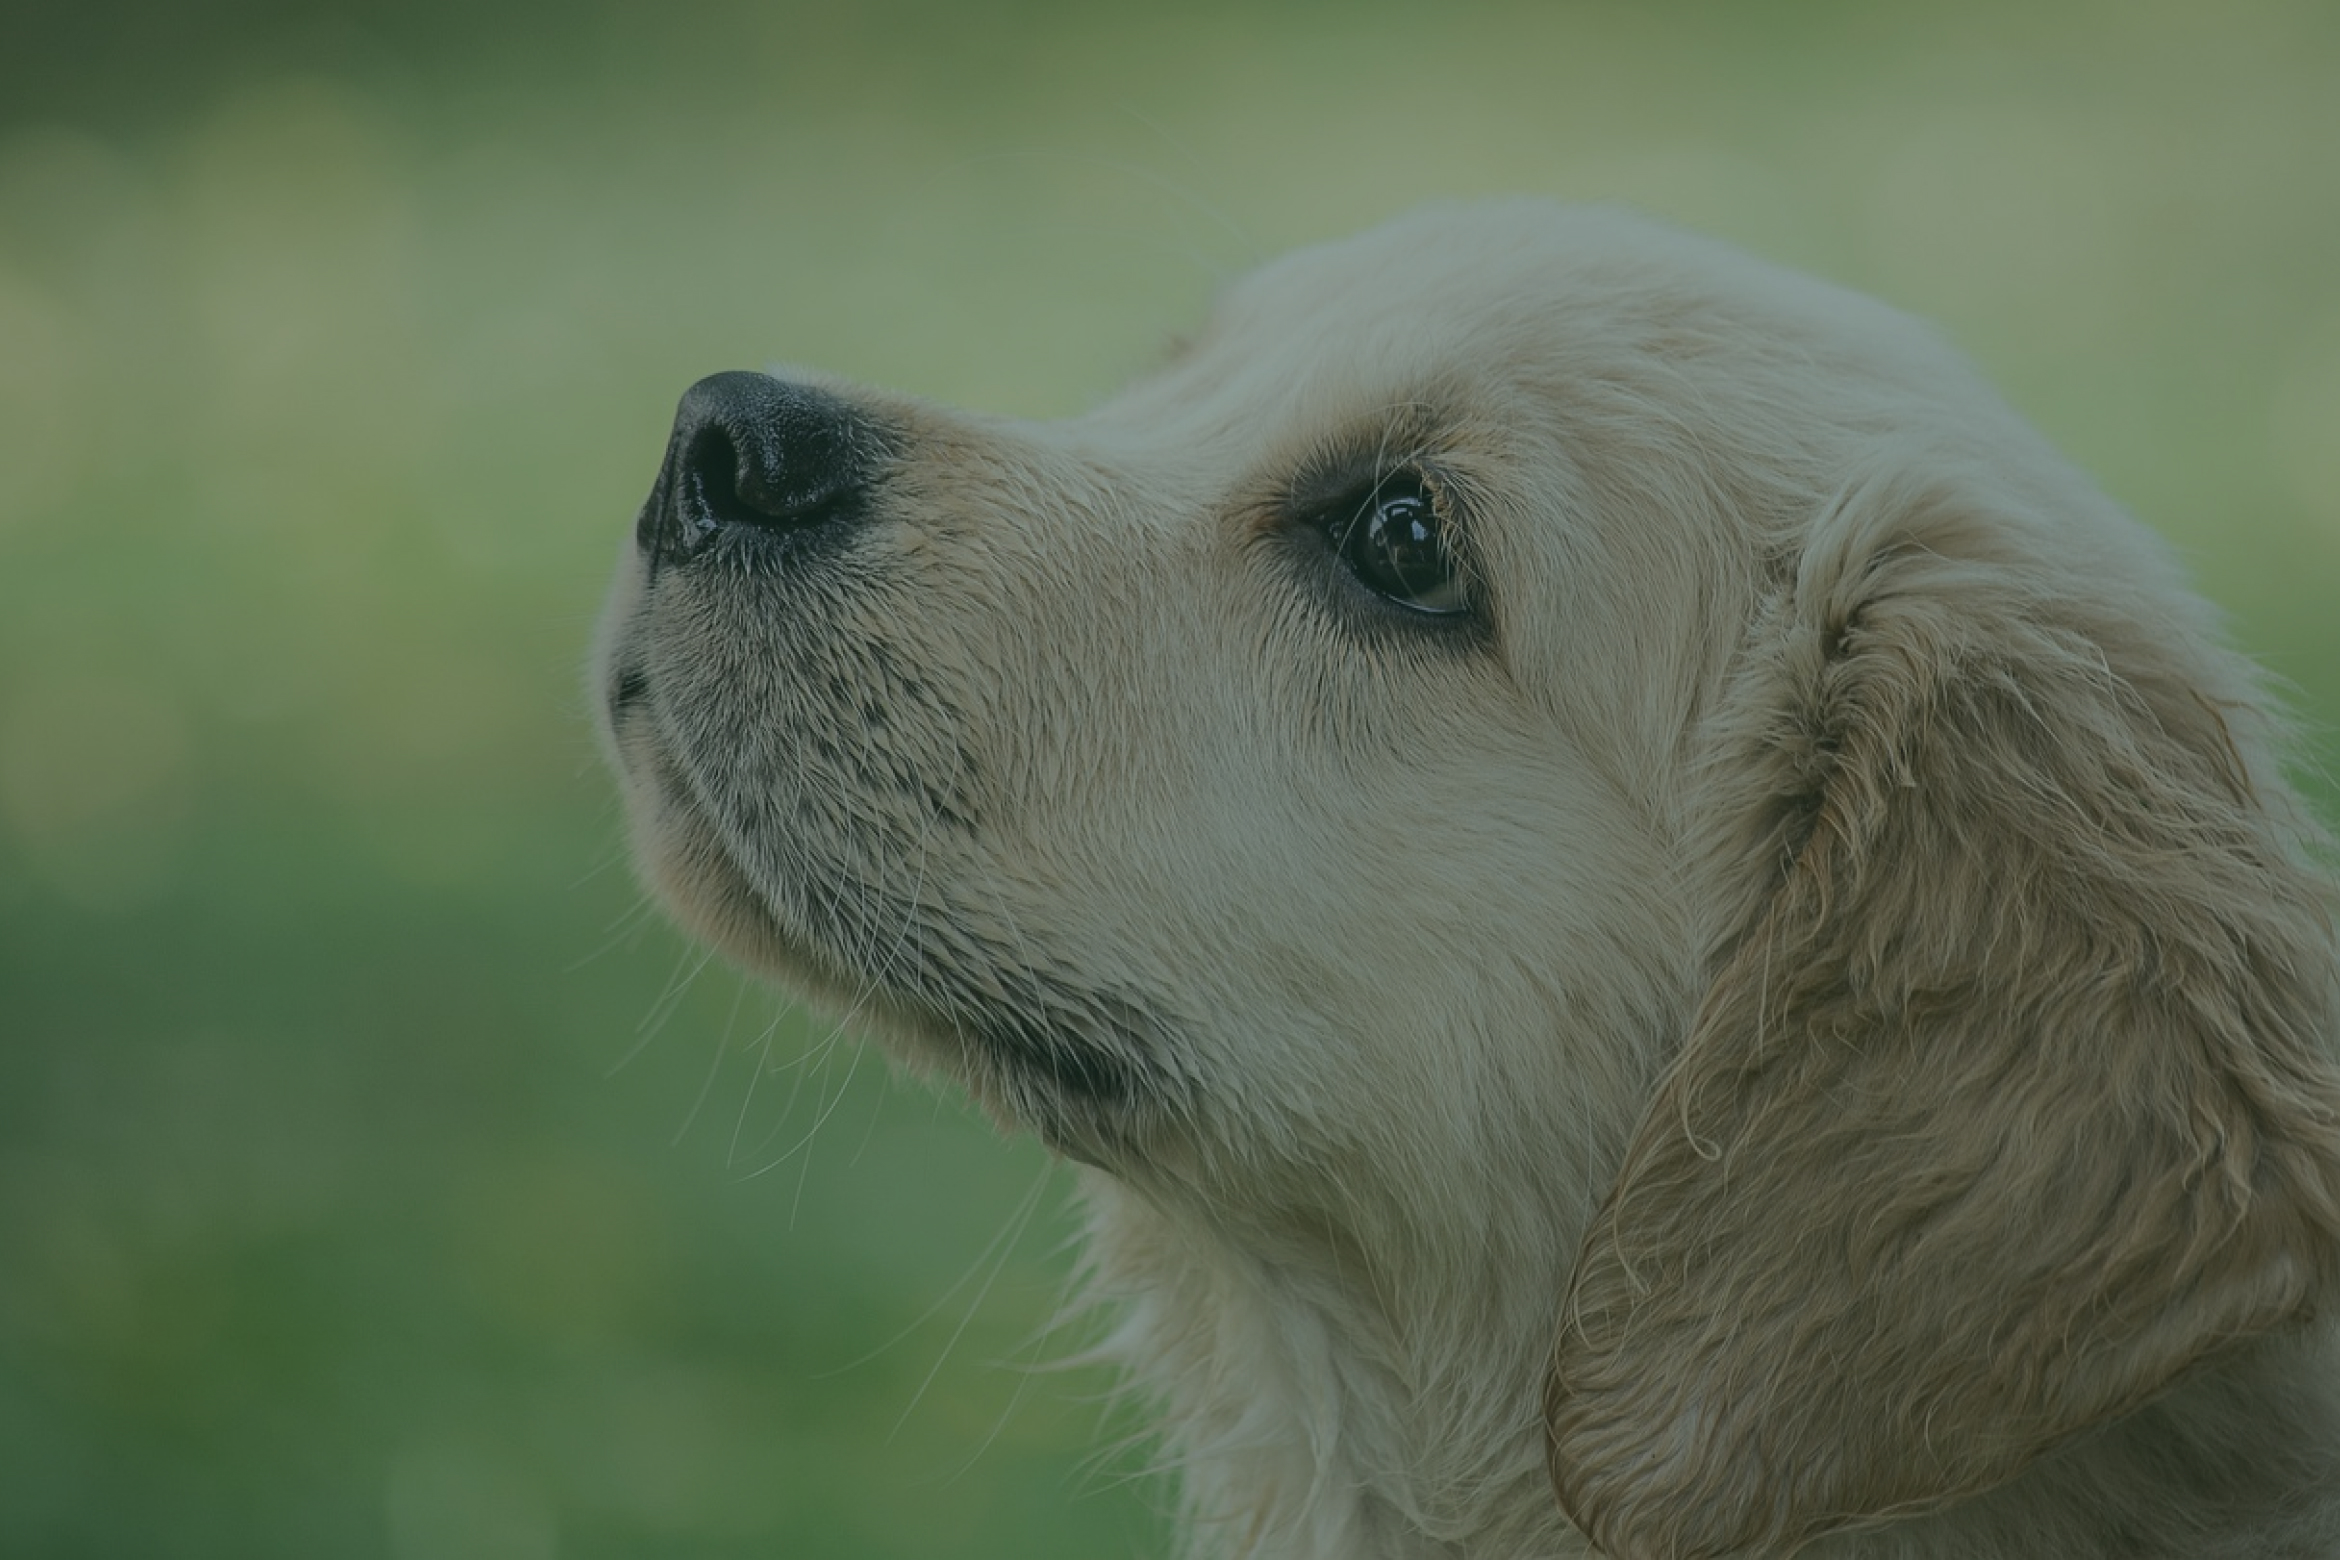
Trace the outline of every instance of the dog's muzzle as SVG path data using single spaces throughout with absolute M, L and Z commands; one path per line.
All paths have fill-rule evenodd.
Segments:
M 827 392 L 753 372 L 735 371 L 711 375 L 691 387 L 681 398 L 663 467 L 637 522 L 636 541 L 652 572 L 715 557 L 764 573 L 817 541 L 846 534 L 866 517 L 869 489 L 886 452 L 881 433 L 857 408 Z

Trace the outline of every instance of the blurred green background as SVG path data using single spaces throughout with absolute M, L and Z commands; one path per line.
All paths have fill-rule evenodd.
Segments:
M 2340 17 L 2328 0 L 1872 5 L 874 5 L 13 3 L 0 13 L 0 1555 L 58 1557 L 1118 1556 L 1159 1551 L 1162 1509 L 1093 1373 L 1038 1371 L 1069 1267 L 1064 1182 L 1043 1160 L 684 947 L 632 887 L 578 685 L 599 594 L 684 384 L 712 369 L 791 359 L 998 411 L 1058 415 L 1101 396 L 1255 259 L 1437 196 L 1520 190 L 1632 201 L 1933 316 L 2110 489 L 2179 543 L 2246 643 L 2288 682 L 2327 760 L 2340 691 Z

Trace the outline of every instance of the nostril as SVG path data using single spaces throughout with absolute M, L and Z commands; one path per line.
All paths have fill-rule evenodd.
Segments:
M 702 530 L 725 524 L 757 524 L 789 521 L 791 509 L 760 480 L 752 464 L 745 460 L 728 429 L 712 424 L 701 427 L 692 437 L 682 457 L 681 474 L 687 522 Z

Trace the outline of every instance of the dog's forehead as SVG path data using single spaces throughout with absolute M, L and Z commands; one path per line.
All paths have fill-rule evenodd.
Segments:
M 1368 310 L 1404 299 L 1439 301 L 1467 293 L 1482 297 L 1519 294 L 1522 283 L 1564 251 L 1585 223 L 1578 215 L 1562 209 L 1523 204 L 1476 208 L 1425 207 L 1356 234 L 1286 252 L 1238 280 L 1228 292 L 1227 303 L 1238 311 L 1261 305 L 1280 313 L 1358 307 Z
M 1523 202 L 1512 208 L 1420 210 L 1357 236 L 1289 252 L 1234 281 L 1170 360 L 1098 409 L 1104 420 L 1176 444 L 1216 441 L 1255 447 L 1279 429 L 1302 432 L 1369 419 L 1376 409 L 1474 401 L 1500 389 L 1509 366 L 1549 356 L 1557 305 L 1569 291 L 1570 222 L 1561 210 Z
M 1255 438 L 1260 427 L 1368 419 L 1375 408 L 1431 405 L 1462 415 L 1494 411 L 1510 389 L 1538 394 L 1574 378 L 1616 376 L 1641 357 L 1667 355 L 1669 342 L 1810 342 L 1840 333 L 1842 310 L 1826 288 L 1630 212 L 1521 200 L 1483 205 L 1425 207 L 1352 237 L 1289 252 L 1235 281 L 1164 370 L 1131 387 L 1111 409 L 1166 432 L 1193 419 Z
M 1377 323 L 1432 319 L 1451 329 L 1521 329 L 1532 321 L 1575 312 L 1663 312 L 1686 305 L 1723 306 L 1760 297 L 1768 268 L 1706 240 L 1629 211 L 1522 200 L 1481 205 L 1424 207 L 1349 238 L 1290 252 L 1242 278 L 1224 295 L 1214 320 L 1245 336 L 1266 319 L 1318 321 L 1368 331 Z
M 1293 251 L 1240 279 L 1222 296 L 1197 346 L 1251 355 L 1285 342 L 1322 354 L 1343 350 L 1357 354 L 1403 353 L 1413 363 L 1468 349 L 1482 331 L 1518 330 L 1548 310 L 1566 289 L 1569 224 L 1551 211 L 1521 208 L 1468 211 L 1423 210 L 1347 239 Z

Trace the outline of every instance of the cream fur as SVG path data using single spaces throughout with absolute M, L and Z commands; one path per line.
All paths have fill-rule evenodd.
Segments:
M 830 384 L 859 509 L 721 554 L 628 553 L 597 664 L 643 869 L 686 924 L 743 962 L 836 1007 L 1085 1167 L 1093 1293 L 1117 1318 L 1107 1350 L 1158 1403 L 1196 1555 L 1322 1560 L 1787 1554 L 1835 1557 L 2307 1556 L 2340 1553 L 2340 1379 L 2321 1323 L 2340 1269 L 2340 1109 L 2329 898 L 2258 687 L 2156 545 L 1920 327 L 1874 303 L 1623 215 L 1523 203 L 1429 210 L 1246 278 L 1176 358 L 1091 414 L 1053 425 L 987 419 Z M 1472 613 L 1433 621 L 1376 599 L 1327 548 L 1317 494 L 1397 470 L 1421 473 L 1462 553 Z

